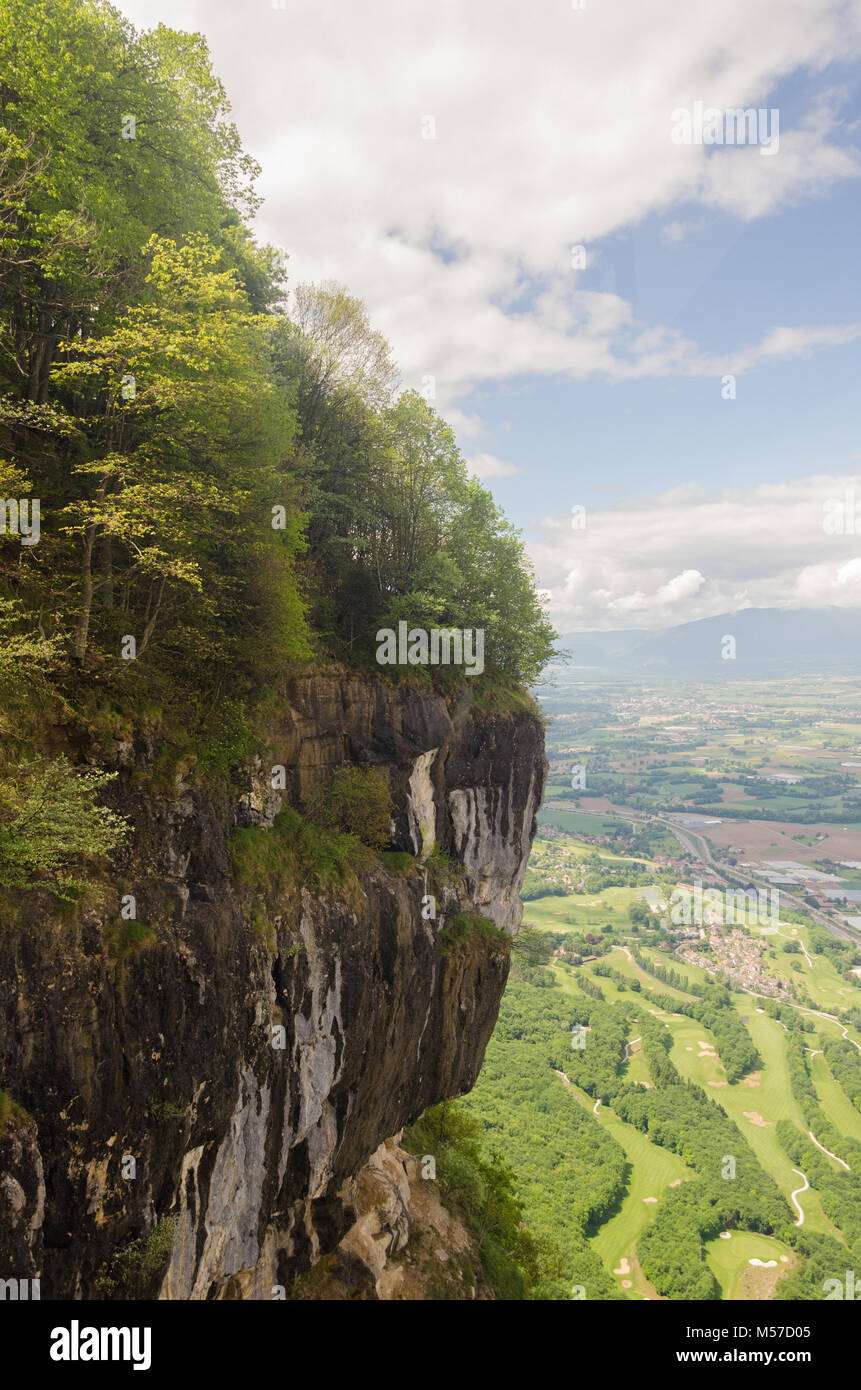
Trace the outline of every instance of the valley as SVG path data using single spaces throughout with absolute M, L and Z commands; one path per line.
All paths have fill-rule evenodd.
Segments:
M 610 1202 L 585 1210 L 565 1265 L 575 1293 L 543 1295 L 594 1298 L 824 1299 L 827 1279 L 843 1279 L 861 1245 L 861 693 L 853 681 L 805 679 L 738 686 L 566 687 L 547 696 L 549 787 L 523 888 L 524 922 L 502 1011 L 479 1083 L 466 1102 L 505 1156 L 518 1129 L 516 1171 L 529 1170 L 529 1150 L 521 1138 L 541 1097 L 520 1086 L 513 1102 L 504 1085 L 509 1055 L 554 1078 L 582 1119 L 611 1142 L 620 1175 Z M 559 1237 L 558 1210 L 566 1195 L 535 1197 L 521 1180 L 525 1216 L 536 1231 Z M 562 1119 L 557 1142 L 579 1144 L 584 1168 L 590 1160 L 579 1129 L 566 1139 Z

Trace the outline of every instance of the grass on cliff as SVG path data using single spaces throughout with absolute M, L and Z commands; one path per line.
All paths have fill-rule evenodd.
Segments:
M 312 881 L 323 888 L 344 881 L 370 865 L 374 858 L 373 851 L 353 833 L 325 831 L 289 808 L 278 813 L 271 828 L 253 827 L 234 831 L 229 840 L 237 882 L 247 887 L 260 888 L 280 895 L 298 882 Z
M 467 950 L 474 942 L 485 941 L 496 950 L 502 950 L 507 954 L 511 952 L 512 939 L 506 932 L 498 928 L 490 919 L 479 914 L 459 913 L 447 918 L 439 937 L 441 949 L 446 953 Z
M 287 807 L 277 815 L 271 828 L 253 827 L 234 831 L 230 841 L 236 877 L 243 885 L 281 893 L 297 882 L 312 882 L 322 888 L 343 882 L 371 865 L 390 837 L 391 795 L 383 776 L 372 769 L 347 767 L 337 770 L 327 785 L 316 788 L 309 798 L 306 817 Z
M 28 1123 L 31 1117 L 24 1107 L 14 1100 L 8 1092 L 0 1090 L 0 1125 L 10 1121 L 13 1125 L 19 1126 Z
M 112 923 L 105 925 L 104 936 L 108 954 L 119 961 L 139 950 L 145 949 L 154 943 L 156 939 L 155 932 L 145 924 L 134 920 L 124 922 L 120 925 Z

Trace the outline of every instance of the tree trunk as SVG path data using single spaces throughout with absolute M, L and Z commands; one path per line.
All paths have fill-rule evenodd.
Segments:
M 112 562 L 112 536 L 103 534 L 100 547 L 100 562 L 102 595 L 101 599 L 102 605 L 107 611 L 113 611 L 114 605 L 114 584 Z
M 92 573 L 92 558 L 96 532 L 96 523 L 91 523 L 85 532 L 81 571 L 82 577 L 82 586 L 81 605 L 78 623 L 74 639 L 74 657 L 81 662 L 86 654 L 94 587 Z
M 152 614 L 148 619 L 145 626 L 141 641 L 137 649 L 137 656 L 140 657 L 144 654 L 149 644 L 159 613 L 166 581 L 166 577 L 162 577 L 157 599 Z

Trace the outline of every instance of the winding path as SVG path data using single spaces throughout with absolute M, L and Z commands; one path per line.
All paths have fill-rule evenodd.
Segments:
M 850 1165 L 835 1154 L 825 1148 L 816 1138 L 812 1131 L 809 1130 L 808 1133 L 811 1140 L 818 1149 L 837 1162 L 847 1171 L 851 1171 Z
M 636 1043 L 641 1041 L 641 1037 L 639 1036 L 625 1043 L 625 1052 L 623 1058 L 623 1064 L 628 1062 L 630 1057 L 630 1053 L 629 1049 Z
M 804 1186 L 797 1189 L 791 1193 L 790 1199 L 795 1207 L 799 1214 L 799 1218 L 795 1224 L 797 1228 L 803 1226 L 806 1217 L 803 1210 L 797 1200 L 797 1196 L 807 1190 L 810 1185 L 808 1180 L 804 1173 L 794 1167 L 792 1171 L 804 1179 Z

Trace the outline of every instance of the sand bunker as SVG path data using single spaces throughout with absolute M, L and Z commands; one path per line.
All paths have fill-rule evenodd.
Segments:
M 630 1266 L 626 1257 L 622 1257 L 618 1268 L 614 1269 L 613 1273 L 619 1275 L 626 1275 L 630 1273 Z
M 748 1263 L 753 1266 L 764 1268 L 772 1268 L 777 1266 L 778 1261 L 776 1260 L 763 1261 L 755 1257 L 749 1259 Z
M 724 1080 L 709 1080 L 707 1084 L 713 1087 L 724 1087 L 728 1085 L 728 1082 Z
M 627 1279 L 623 1280 L 622 1281 L 621 1285 L 624 1289 L 628 1289 L 632 1287 L 632 1281 Z
M 761 1127 L 771 1127 L 772 1122 L 765 1121 L 761 1115 L 754 1111 L 755 1112 L 743 1112 L 744 1116 L 752 1123 Z
M 656 1203 L 658 1199 L 653 1196 L 649 1196 L 642 1199 L 646 1203 Z
M 720 1239 L 731 1239 L 731 1231 L 724 1231 L 720 1233 Z
M 678 1178 L 671 1183 L 670 1186 L 672 1188 L 678 1187 L 682 1183 L 683 1179 L 682 1178 Z
M 761 1082 L 761 1072 L 754 1072 L 742 1079 L 742 1084 L 752 1088 L 759 1087 Z

